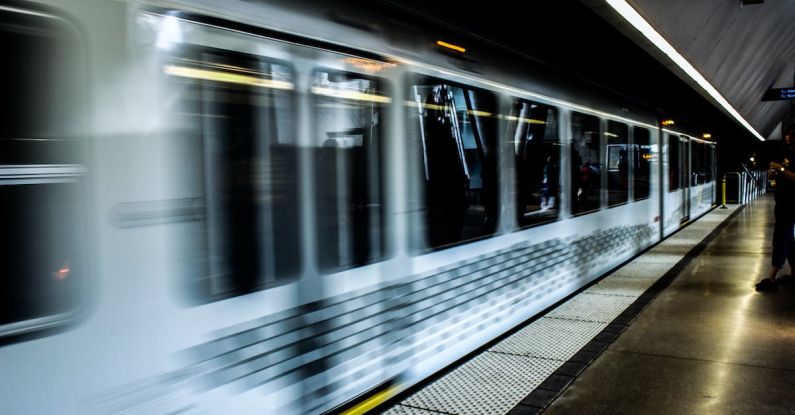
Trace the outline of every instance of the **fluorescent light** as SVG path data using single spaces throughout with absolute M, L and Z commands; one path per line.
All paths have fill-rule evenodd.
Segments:
M 349 99 L 351 100 L 372 102 L 379 103 L 391 103 L 391 98 L 382 95 L 370 94 L 352 90 L 344 90 L 321 87 L 312 87 L 311 92 L 315 94 L 337 98 Z
M 605 0 L 609 5 L 638 30 L 661 51 L 665 54 L 705 91 L 722 106 L 725 110 L 758 139 L 761 141 L 766 141 L 731 105 L 686 59 L 681 55 L 639 14 L 624 0 Z
M 264 79 L 255 77 L 228 72 L 207 70 L 173 65 L 164 66 L 164 72 L 170 75 L 188 78 L 208 80 L 229 83 L 255 86 L 272 89 L 291 90 L 295 87 L 289 82 Z

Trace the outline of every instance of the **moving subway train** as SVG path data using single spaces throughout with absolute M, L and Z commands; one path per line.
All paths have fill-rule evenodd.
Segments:
M 713 143 L 661 127 L 654 112 L 472 40 L 462 47 L 395 16 L 345 14 L 322 7 L 236 0 L 150 1 L 54 0 L 0 2 L 0 36 L 4 60 L 0 142 L 0 218 L 3 268 L 0 320 L 0 413 L 318 413 L 334 411 L 377 392 L 388 397 L 411 386 L 552 305 L 709 210 L 715 201 L 715 149 Z

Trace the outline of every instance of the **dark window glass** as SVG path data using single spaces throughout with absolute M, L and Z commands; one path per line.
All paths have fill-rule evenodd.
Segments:
M 608 206 L 614 206 L 628 201 L 629 178 L 628 127 L 624 124 L 612 121 L 608 121 L 607 127 L 605 152 L 607 168 L 607 184 Z
M 85 277 L 85 268 L 81 262 L 80 249 L 85 246 L 81 238 L 78 204 L 78 183 L 62 183 L 1 185 L 0 193 L 0 228 L 3 236 L 0 240 L 0 260 L 4 266 L 0 283 L 0 325 L 67 312 L 74 309 L 78 304 L 81 280 Z
M 650 133 L 646 128 L 634 127 L 633 134 L 633 146 L 634 150 L 633 159 L 633 182 L 634 200 L 641 200 L 649 197 L 650 189 L 650 180 L 651 162 L 653 155 L 650 143 Z
M 704 144 L 697 141 L 691 141 L 691 185 L 695 186 L 705 184 L 704 152 Z
M 316 208 L 317 228 L 315 232 L 320 269 L 330 270 L 371 262 L 383 258 L 384 224 L 381 145 L 382 136 L 382 121 L 389 98 L 384 94 L 381 81 L 356 74 L 320 71 L 314 73 L 312 90 L 314 99 L 315 135 Z
M 15 335 L 59 323 L 78 308 L 84 293 L 86 273 L 83 251 L 86 247 L 80 204 L 84 167 L 79 165 L 82 160 L 77 134 L 82 128 L 78 110 L 84 109 L 79 72 L 79 46 L 75 30 L 60 18 L 0 8 L 0 53 L 4 60 L 0 68 L 0 218 L 0 318 L 0 335 Z
M 75 135 L 79 129 L 76 111 L 84 107 L 78 89 L 77 53 L 73 30 L 56 18 L 46 18 L 10 11 L 0 10 L 0 54 L 3 58 L 3 63 L 0 67 L 0 149 L 0 164 L 78 164 L 80 151 Z
M 714 164 L 714 146 L 710 144 L 705 146 L 705 181 L 708 183 L 714 180 L 713 174 Z
M 679 184 L 679 188 L 684 188 L 688 187 L 689 183 L 689 170 L 690 148 L 688 139 L 683 136 L 679 136 L 679 167 L 678 172 Z
M 496 226 L 498 210 L 497 201 L 498 182 L 495 114 L 497 105 L 496 98 L 492 93 L 469 87 L 452 84 L 442 80 L 424 78 L 414 83 L 408 93 L 412 104 L 409 109 L 409 124 L 416 138 L 418 168 L 422 191 L 414 195 L 411 204 L 419 207 L 425 242 L 423 247 L 436 248 L 493 234 Z
M 572 131 L 571 162 L 572 169 L 571 186 L 572 213 L 576 214 L 599 210 L 601 201 L 601 186 L 602 164 L 600 155 L 601 139 L 599 118 L 578 113 L 572 113 L 571 125 Z
M 190 49 L 165 67 L 165 71 L 182 91 L 182 116 L 184 128 L 192 138 L 193 154 L 201 159 L 194 174 L 203 178 L 207 254 L 199 259 L 206 262 L 207 276 L 196 280 L 197 288 L 211 297 L 235 295 L 266 287 L 296 274 L 300 265 L 298 185 L 297 174 L 298 158 L 293 119 L 293 92 L 292 71 L 288 66 L 249 55 L 206 48 Z
M 690 145 L 690 152 L 689 156 L 690 170 L 689 185 L 694 186 L 699 184 L 698 178 L 699 172 L 699 143 L 691 140 Z
M 515 158 L 515 198 L 517 205 L 517 218 L 519 226 L 523 227 L 556 220 L 559 215 L 560 167 L 560 147 L 557 123 L 557 109 L 542 104 L 516 99 L 512 104 L 510 115 L 505 117 L 504 140 L 510 151 L 505 154 L 513 154 Z
M 680 170 L 681 166 L 680 155 L 680 146 L 679 137 L 674 135 L 668 134 L 668 161 L 669 191 L 673 191 L 678 189 L 681 187 L 680 182 Z

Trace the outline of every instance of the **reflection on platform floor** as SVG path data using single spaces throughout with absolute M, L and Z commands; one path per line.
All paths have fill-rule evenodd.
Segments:
M 540 412 L 570 383 L 581 373 L 589 373 L 590 369 L 583 371 L 633 320 L 638 313 L 658 294 L 650 294 L 650 288 L 675 277 L 682 267 L 685 273 L 696 267 L 711 275 L 702 258 L 692 258 L 710 240 L 710 246 L 735 237 L 734 230 L 742 220 L 731 217 L 736 213 L 745 218 L 748 214 L 733 207 L 726 210 L 715 209 L 668 239 L 587 289 L 558 306 L 478 356 L 456 368 L 388 410 L 386 414 L 511 414 Z M 590 405 L 582 412 L 578 406 L 579 399 L 566 395 L 572 405 L 559 408 L 557 413 L 613 413 L 611 403 L 596 407 Z M 593 379 L 593 388 L 587 391 L 600 396 L 599 387 L 614 383 L 612 378 L 600 376 Z M 760 273 L 756 270 L 748 276 L 747 294 L 754 294 L 751 282 Z M 636 382 L 631 370 L 621 374 L 626 382 Z M 661 297 L 654 302 L 654 308 L 664 305 L 665 300 Z M 767 263 L 767 259 L 760 257 L 747 262 Z M 642 344 L 649 340 L 640 335 L 636 340 Z M 710 261 L 711 249 L 702 253 Z M 610 347 L 610 353 L 625 353 Z M 765 208 L 755 207 L 748 210 L 755 211 Z
M 770 243 L 773 231 L 773 199 L 771 195 L 752 202 L 683 270 L 677 278 L 599 358 L 547 409 L 546 414 L 595 413 L 628 414 L 795 414 L 795 395 L 792 387 L 795 383 L 795 286 L 781 286 L 776 292 L 760 293 L 754 291 L 754 283 L 767 274 L 770 260 Z

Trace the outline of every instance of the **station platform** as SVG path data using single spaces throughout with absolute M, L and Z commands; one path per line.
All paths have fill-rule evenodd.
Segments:
M 384 411 L 387 415 L 480 414 L 639 414 L 728 413 L 769 414 L 795 413 L 795 286 L 781 286 L 775 292 L 758 293 L 753 284 L 769 271 L 774 202 L 771 194 L 744 205 L 715 209 L 587 288 L 569 298 L 412 393 Z

